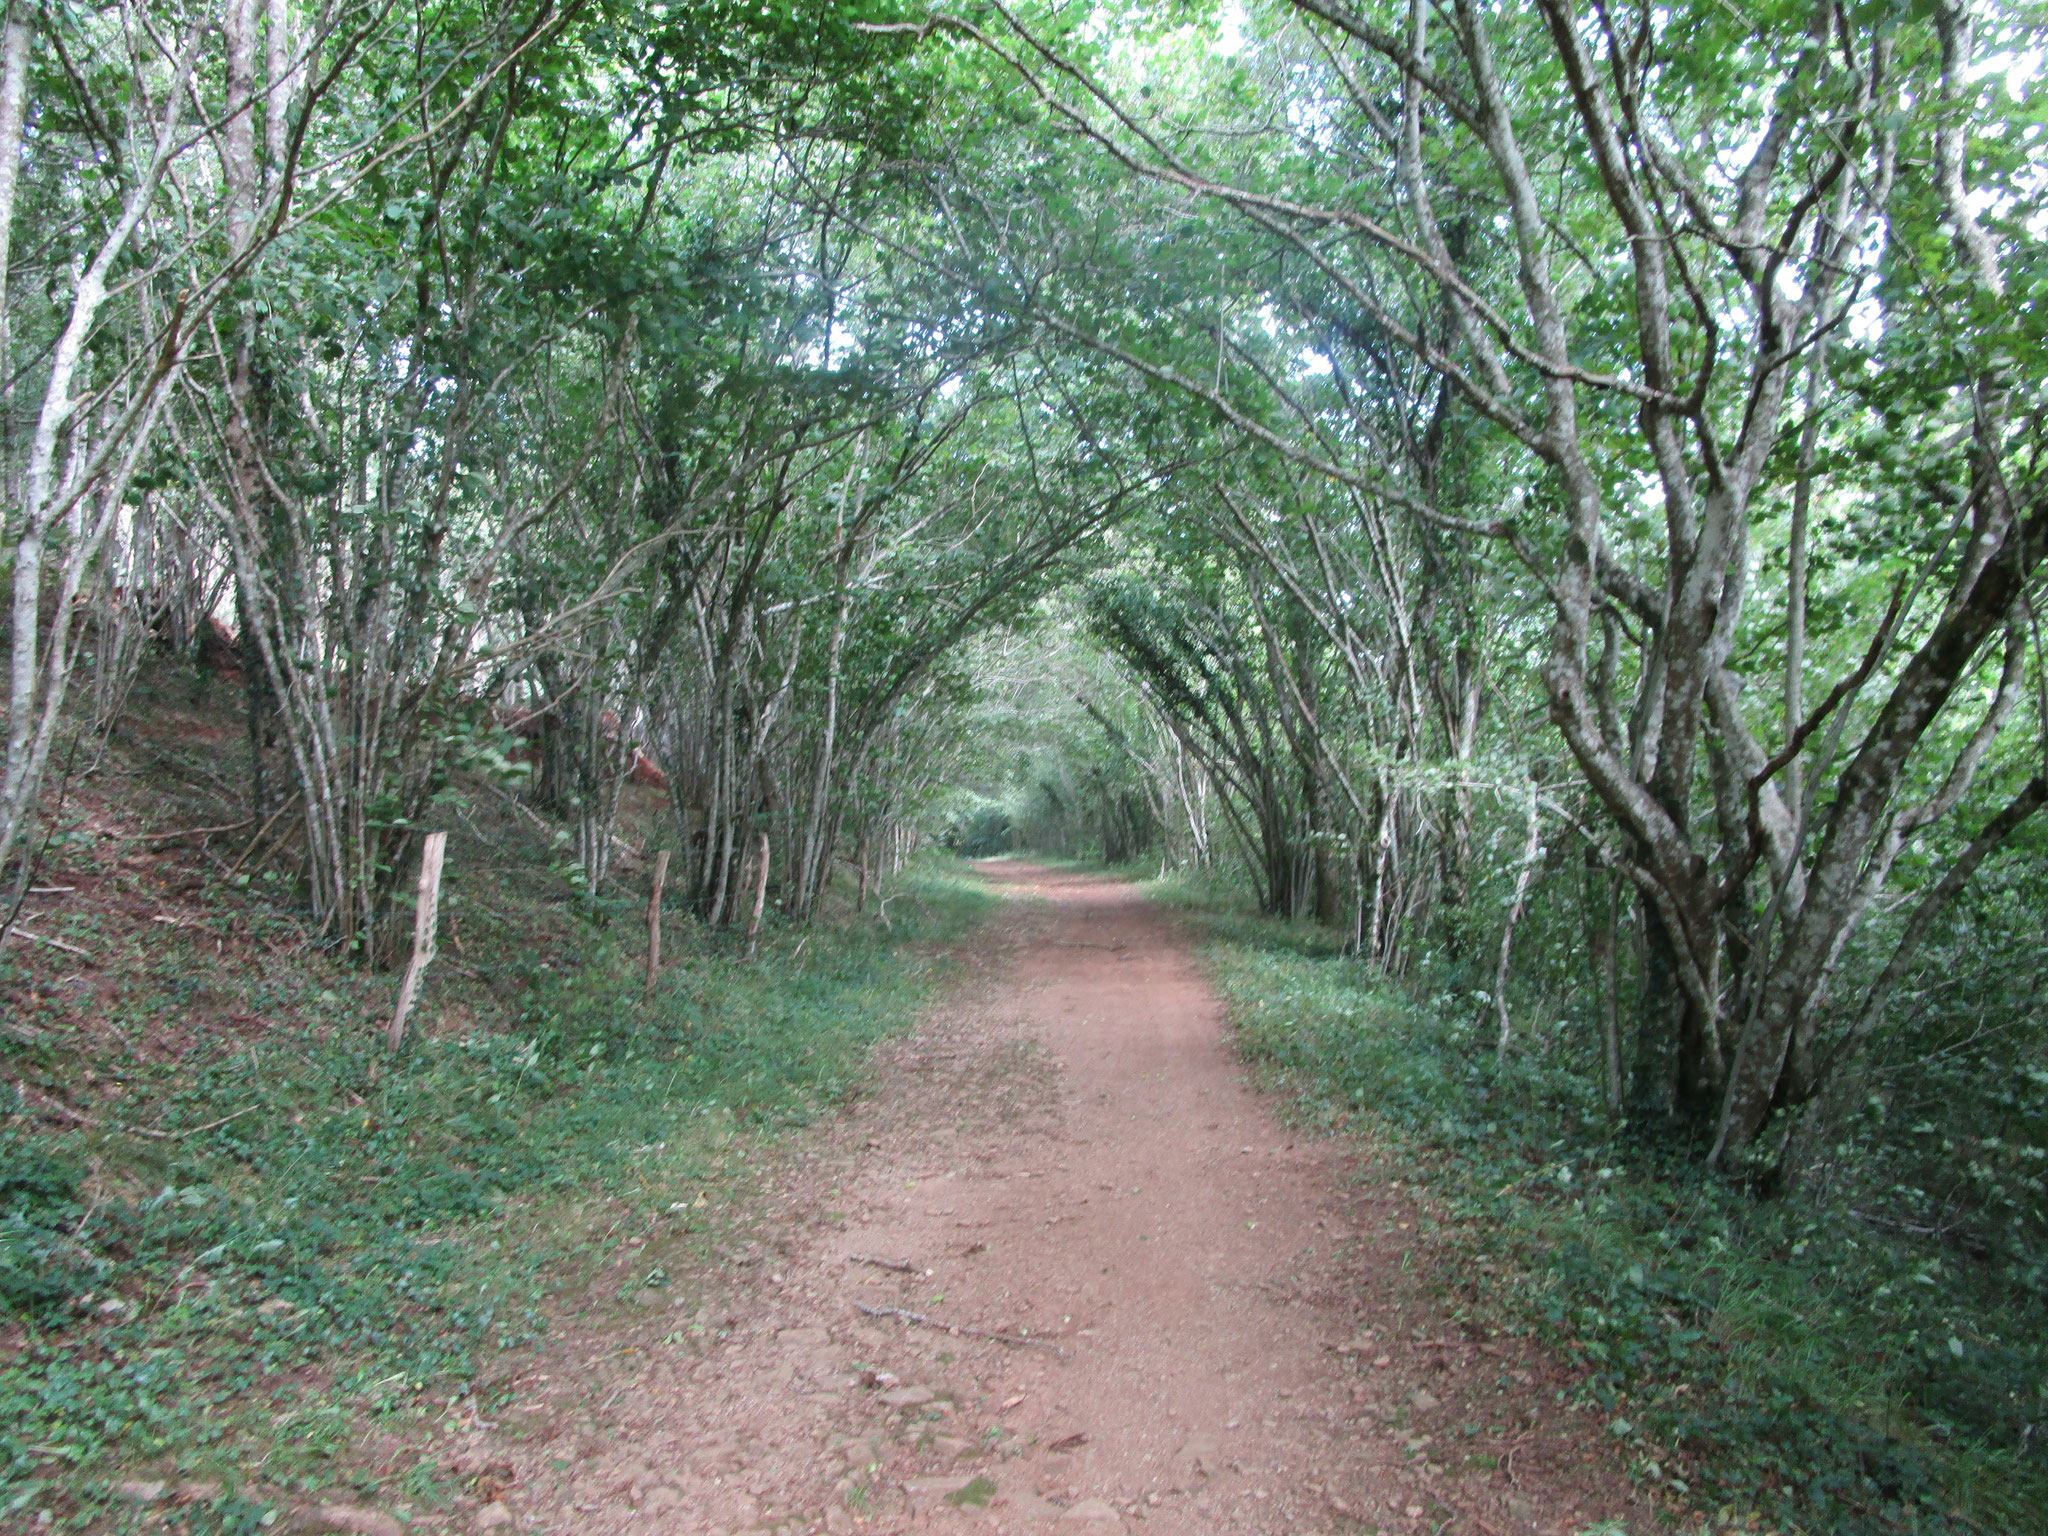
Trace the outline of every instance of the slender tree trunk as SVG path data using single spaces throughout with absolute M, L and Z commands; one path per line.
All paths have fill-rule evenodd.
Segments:
M 1454 910 L 1462 909 L 1467 899 L 1471 856 L 1471 831 L 1474 811 L 1473 792 L 1467 778 L 1477 738 L 1482 697 L 1481 674 L 1478 662 L 1468 646 L 1459 646 L 1452 669 L 1455 692 L 1453 717 L 1445 721 L 1456 778 L 1443 795 L 1444 830 L 1440 844 L 1439 863 L 1443 905 Z M 1454 923 L 1449 934 L 1454 958 L 1459 935 Z
M 54 620 L 60 631 L 45 652 L 39 627 L 49 532 L 58 519 L 81 502 L 91 483 L 126 482 L 152 432 L 162 399 L 177 371 L 176 347 L 165 345 L 155 370 L 137 384 L 138 397 L 113 411 L 113 424 L 88 454 L 72 391 L 87 344 L 108 295 L 108 281 L 155 196 L 178 139 L 187 71 L 198 33 L 186 37 L 158 127 L 152 161 L 127 191 L 120 213 L 74 284 L 68 317 L 51 350 L 49 369 L 23 478 L 18 524 L 8 530 L 14 537 L 6 760 L 0 779 L 0 859 L 12 853 L 36 799 L 70 674 L 61 631 L 69 616 L 61 611 Z M 75 591 L 97 549 L 97 540 L 77 542 L 65 555 L 60 578 Z M 60 470 L 59 445 L 69 430 L 72 450 Z M 103 502 L 103 515 L 119 512 Z M 47 685 L 38 681 L 47 666 Z
M 238 255 L 246 251 L 253 236 L 259 193 L 255 91 L 257 0 L 227 0 L 223 16 L 226 39 L 225 114 L 219 142 L 229 242 Z M 263 460 L 263 409 L 257 377 L 258 318 L 252 306 L 232 317 L 228 402 L 223 429 L 229 469 L 229 490 L 238 520 L 264 542 L 275 545 L 275 522 Z M 244 680 L 251 811 L 259 820 L 268 816 L 273 792 L 265 771 L 264 750 L 274 703 L 254 631 L 262 611 L 238 594 L 237 612 Z M 274 546 L 268 564 L 283 571 Z
M 1619 901 L 1614 877 L 1602 868 L 1594 850 L 1589 847 L 1586 858 L 1588 892 L 1587 915 L 1588 951 L 1594 973 L 1606 1104 L 1610 1114 L 1619 1114 L 1623 1093 L 1621 1072 L 1617 953 Z
M 1804 402 L 1806 417 L 1800 437 L 1787 549 L 1786 646 L 1783 686 L 1785 740 L 1790 741 L 1805 717 L 1803 685 L 1807 631 L 1807 547 L 1812 478 L 1819 430 L 1819 402 L 1825 343 L 1816 342 L 1808 367 Z M 1802 802 L 1802 763 L 1796 758 L 1783 769 L 1785 803 L 1797 808 Z
M 266 172 L 273 177 L 279 173 L 286 157 L 290 110 L 297 73 L 293 63 L 293 40 L 291 34 L 289 0 L 265 0 L 265 126 Z
M 807 917 L 830 871 L 834 837 L 830 822 L 833 757 L 836 749 L 842 655 L 851 598 L 844 588 L 846 571 L 842 560 L 839 571 L 841 590 L 828 647 L 826 701 L 816 770 L 809 805 L 805 814 L 801 864 L 795 872 L 794 916 Z
M 13 396 L 10 338 L 11 312 L 8 300 L 12 228 L 26 112 L 26 89 L 32 30 L 25 13 L 32 0 L 14 0 L 7 8 L 4 36 L 0 36 L 0 455 L 6 466 L 4 487 L 0 487 L 1 522 L 14 508 L 19 487 L 15 480 L 12 415 Z
M 1519 863 L 1513 898 L 1500 941 L 1494 988 L 1494 1001 L 1498 1027 L 1496 1050 L 1497 1058 L 1505 1060 L 1511 1038 L 1511 1018 L 1506 995 L 1510 977 L 1512 946 L 1515 931 L 1525 911 L 1527 894 L 1536 870 L 1540 848 L 1540 824 L 1536 786 L 1532 780 L 1528 795 L 1526 836 Z
M 1685 1092 L 1685 1084 L 1694 1077 L 1686 1060 L 1686 1043 L 1697 1031 L 1681 975 L 1680 940 L 1672 934 L 1658 902 L 1644 899 L 1639 905 L 1641 920 L 1641 961 L 1636 1008 L 1636 1040 L 1629 1090 L 1629 1118 L 1642 1123 L 1670 1125 L 1682 1118 L 1690 1118 L 1707 1108 Z

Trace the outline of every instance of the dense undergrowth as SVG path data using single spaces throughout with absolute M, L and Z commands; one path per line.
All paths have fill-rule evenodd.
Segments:
M 117 1477 L 186 1478 L 221 1487 L 190 1513 L 195 1529 L 256 1527 L 271 1500 L 352 1480 L 388 1494 L 432 1495 L 345 1454 L 367 1428 L 472 1416 L 493 1357 L 527 1343 L 630 1242 L 649 1256 L 730 1242 L 745 1197 L 745 1138 L 803 1121 L 855 1089 L 868 1045 L 912 1020 L 942 953 L 991 899 L 974 883 L 930 865 L 894 884 L 890 928 L 868 919 L 768 935 L 751 961 L 733 939 L 672 923 L 669 966 L 652 998 L 642 998 L 638 947 L 607 903 L 582 901 L 563 936 L 578 958 L 566 967 L 529 948 L 513 985 L 492 992 L 448 974 L 436 990 L 442 1024 L 390 1061 L 365 1017 L 388 1003 L 392 980 L 314 961 L 268 968 L 254 998 L 267 1027 L 225 1047 L 97 1064 L 123 1081 L 122 1112 L 147 1129 L 53 1125 L 35 1082 L 76 1081 L 83 1065 L 63 1029 L 43 1029 L 32 1047 L 9 1042 L 0 1113 L 0 1296 L 11 1319 L 0 1354 L 0 1524 L 54 1512 L 58 1527 L 94 1521 Z M 138 987 L 143 1013 L 178 1008 L 176 988 Z M 123 1022 L 140 1041 L 151 1021 L 140 1014 Z M 658 1264 L 632 1282 L 668 1283 Z
M 1207 956 L 1246 1055 L 1299 1092 L 1299 1111 L 1327 1126 L 1359 1127 L 1389 1146 L 1420 1184 L 1459 1263 L 1457 1280 L 1478 1316 L 1530 1329 L 1586 1370 L 1582 1391 L 1645 1480 L 1667 1486 L 1700 1511 L 1817 1536 L 2048 1532 L 2048 1472 L 2028 1424 L 2038 1418 L 2048 1347 L 2037 1291 L 2009 1270 L 1882 1227 L 1846 1198 L 1756 1195 L 1634 1137 L 1604 1109 L 1585 1031 L 1547 1030 L 1499 1062 L 1468 998 L 1398 989 L 1338 955 L 1326 931 L 1233 913 L 1219 891 L 1170 879 L 1159 894 L 1197 911 L 1211 938 Z

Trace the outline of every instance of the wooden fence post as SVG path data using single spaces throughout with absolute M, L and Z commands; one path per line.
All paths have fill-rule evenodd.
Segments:
M 662 899 L 670 851 L 662 848 L 656 854 L 647 913 L 648 947 L 646 966 L 646 993 L 651 997 L 656 984 L 660 967 L 661 946 Z
M 756 881 L 751 914 L 746 936 L 748 955 L 753 955 L 764 910 L 768 872 L 770 845 L 768 833 L 764 832 L 759 835 Z
M 396 1053 L 404 1039 L 408 1016 L 414 1005 L 426 970 L 435 954 L 439 894 L 447 835 L 438 831 L 427 834 L 423 850 L 416 906 L 413 951 L 387 1035 L 388 1048 Z

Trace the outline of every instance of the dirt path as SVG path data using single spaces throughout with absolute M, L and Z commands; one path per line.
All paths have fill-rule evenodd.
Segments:
M 728 1267 L 665 1292 L 626 1292 L 556 1341 L 517 1412 L 460 1440 L 449 1465 L 476 1494 L 453 1518 L 460 1526 L 565 1533 L 894 1532 L 1429 1533 L 1433 1536 L 1554 1536 L 1615 1519 L 1644 1534 L 1653 1522 L 1583 1421 L 1556 1406 L 1563 1375 L 1515 1340 L 1466 1337 L 1408 1266 L 1419 1215 L 1346 1144 L 1292 1141 L 1228 1049 L 1218 1006 L 1167 919 L 1124 885 L 1007 862 L 988 869 L 1014 900 L 985 927 L 986 950 L 919 1033 L 884 1050 L 873 1094 L 789 1151 L 757 1243 Z M 871 1314 L 889 1308 L 1033 1342 L 1011 1344 Z

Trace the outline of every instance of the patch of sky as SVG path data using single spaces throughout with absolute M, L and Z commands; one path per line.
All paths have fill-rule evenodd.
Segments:
M 2007 95 L 2016 100 L 2022 97 L 2027 87 L 2039 76 L 2044 59 L 2044 47 L 2039 44 L 2015 49 L 1995 50 L 1974 61 L 1967 72 L 1967 78 L 1977 82 L 1995 76 L 2003 76 Z
M 1347 115 L 1346 107 L 1334 96 L 1305 91 L 1288 97 L 1285 107 L 1286 121 L 1300 140 L 1325 152 L 1334 149 L 1340 142 Z
M 1244 29 L 1249 16 L 1239 0 L 1228 0 L 1218 13 L 1218 34 L 1211 46 L 1211 53 L 1226 57 L 1236 57 L 1243 51 L 1245 44 Z

